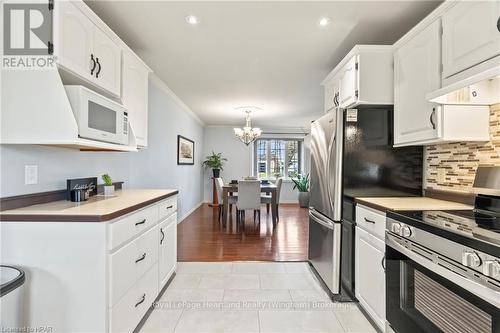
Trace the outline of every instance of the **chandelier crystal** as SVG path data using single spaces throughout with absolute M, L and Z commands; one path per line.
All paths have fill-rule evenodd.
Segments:
M 262 130 L 259 128 L 252 128 L 250 115 L 251 111 L 250 110 L 246 110 L 246 122 L 244 127 L 242 128 L 234 128 L 234 130 L 235 136 L 248 146 L 248 145 L 254 141 L 259 137 L 262 135 Z

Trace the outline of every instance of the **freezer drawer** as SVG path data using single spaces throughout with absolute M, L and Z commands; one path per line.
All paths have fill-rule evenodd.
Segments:
M 310 210 L 309 215 L 309 261 L 328 288 L 333 294 L 338 294 L 340 287 L 340 249 L 341 227 L 341 223 L 335 223 L 314 210 Z

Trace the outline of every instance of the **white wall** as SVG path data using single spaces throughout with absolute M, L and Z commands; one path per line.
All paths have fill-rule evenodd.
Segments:
M 18 195 L 62 189 L 66 188 L 66 179 L 72 178 L 93 177 L 108 173 L 117 181 L 124 181 L 127 187 L 129 179 L 128 153 L 92 152 L 81 152 L 77 150 L 55 147 L 28 145 L 0 145 L 0 197 L 4 197 Z M 24 175 L 25 165 L 38 165 L 38 185 L 25 185 Z
M 201 164 L 203 153 L 203 137 L 204 127 L 161 81 L 153 78 L 150 82 L 149 95 L 148 148 L 137 153 L 130 154 L 130 186 L 146 188 L 179 188 L 178 213 L 179 220 L 183 218 L 192 210 L 198 207 L 202 201 L 202 171 Z M 181 135 L 195 141 L 195 165 L 177 165 L 177 135 Z
M 252 175 L 252 145 L 246 146 L 234 136 L 234 132 L 232 127 L 222 126 L 210 126 L 205 128 L 204 143 L 204 157 L 214 151 L 221 154 L 228 159 L 221 174 L 225 182 L 235 179 L 237 180 L 243 177 Z M 280 201 L 283 203 L 298 202 L 298 194 L 297 190 L 292 190 L 294 184 L 290 181 L 284 181 L 281 193 Z M 208 169 L 204 171 L 204 202 L 212 202 L 212 186 L 211 181 L 212 171 Z M 305 137 L 301 136 L 304 140 L 304 157 L 303 172 L 309 173 L 309 161 L 310 157 L 309 150 L 309 136 Z M 266 129 L 266 131 L 274 131 L 271 129 Z
M 0 197 L 10 196 L 64 189 L 68 178 L 100 176 L 104 173 L 110 174 L 115 181 L 124 181 L 127 188 L 175 188 L 179 190 L 179 218 L 183 217 L 202 202 L 202 173 L 201 164 L 204 127 L 181 101 L 160 81 L 154 77 L 150 80 L 149 97 L 149 148 L 142 151 L 129 153 L 111 152 L 82 152 L 72 149 L 31 145 L 0 145 Z M 196 161 L 194 166 L 177 166 L 176 161 L 178 133 L 195 141 L 195 149 Z M 24 185 L 24 167 L 31 164 L 38 165 L 38 185 Z

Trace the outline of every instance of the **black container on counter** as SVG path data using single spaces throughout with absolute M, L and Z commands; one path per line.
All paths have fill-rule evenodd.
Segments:
M 70 200 L 73 202 L 78 202 L 85 201 L 89 199 L 89 192 L 88 190 L 80 189 L 70 190 Z

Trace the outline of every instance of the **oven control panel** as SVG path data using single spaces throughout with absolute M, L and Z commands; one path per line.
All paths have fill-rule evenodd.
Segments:
M 452 241 L 426 231 L 389 218 L 386 222 L 386 230 L 387 234 L 394 235 L 400 238 L 401 244 L 414 244 L 411 248 L 416 252 L 419 248 L 438 253 L 442 257 L 446 257 L 456 263 L 455 266 L 461 265 L 462 269 L 467 268 L 479 273 L 488 278 L 496 280 L 495 285 L 500 281 L 500 258 L 498 258 L 474 249 Z M 500 288 L 500 284 L 497 286 Z
M 394 233 L 402 237 L 409 238 L 411 238 L 415 233 L 415 228 L 407 225 L 403 223 L 395 222 L 397 223 L 392 223 L 390 230 Z

